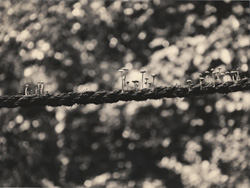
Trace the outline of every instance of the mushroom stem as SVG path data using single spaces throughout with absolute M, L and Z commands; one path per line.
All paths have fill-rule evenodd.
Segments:
M 191 86 L 192 80 L 187 80 L 186 83 L 187 83 L 189 87 L 189 91 L 191 91 Z
M 38 82 L 37 83 L 37 95 L 40 96 L 40 89 L 41 85 L 40 81 Z
M 224 79 L 225 73 L 221 72 L 223 73 L 220 74 L 222 83 L 224 83 Z
M 123 76 L 123 80 L 124 88 L 126 83 L 126 78 L 128 71 L 128 69 L 124 67 L 123 69 L 122 67 L 123 74 L 124 72 Z
M 152 85 L 152 83 L 148 83 L 149 87 L 150 89 Z
M 153 88 L 154 87 L 154 83 L 155 77 L 158 75 L 155 74 L 153 74 L 151 75 L 153 79 L 152 84 Z
M 38 87 L 35 87 L 35 95 L 38 95 Z
M 202 91 L 202 83 L 204 82 L 201 82 L 205 79 L 202 77 L 199 78 L 200 82 L 200 88 Z
M 44 93 L 44 82 L 43 81 L 39 82 L 41 83 L 40 90 L 40 94 L 43 95 Z
M 127 86 L 127 92 L 129 89 L 128 90 L 129 82 L 129 81 L 126 82 Z
M 240 79 L 239 73 L 239 69 L 237 68 L 236 70 L 237 76 L 236 80 L 239 81 Z
M 143 88 L 143 77 L 144 73 L 142 73 L 142 90 Z
M 213 73 L 213 85 L 215 88 L 216 81 L 215 74 L 217 73 L 213 72 L 212 75 Z
M 234 83 L 235 81 L 234 73 L 235 75 L 234 71 L 229 72 L 231 73 L 231 76 Z
M 124 88 L 123 77 L 123 73 L 124 71 L 123 70 L 119 70 L 119 71 L 121 74 L 122 86 L 122 92 L 124 92 Z
M 230 80 L 229 81 L 230 77 L 228 70 L 226 73 L 225 71 L 226 78 L 226 82 L 229 82 Z
M 28 96 L 29 95 L 28 86 L 26 83 L 25 88 L 25 96 Z
M 145 84 L 147 89 L 149 87 L 147 86 L 148 84 L 148 79 L 150 78 L 145 78 Z
M 145 72 L 146 74 L 146 71 L 145 70 L 141 70 L 140 73 L 142 73 L 142 80 L 141 84 L 141 88 L 142 90 L 144 86 L 143 83 L 143 77 Z
M 216 72 L 217 79 L 220 83 L 221 81 L 220 76 L 220 72 Z

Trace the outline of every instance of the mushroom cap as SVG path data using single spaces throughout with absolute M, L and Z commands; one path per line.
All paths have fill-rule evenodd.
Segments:
M 119 72 L 123 72 L 125 71 L 121 69 L 119 70 L 117 71 Z
M 225 74 L 229 74 L 228 70 L 227 72 L 226 70 Z
M 130 70 L 129 69 L 124 67 L 125 68 L 123 68 L 120 70 L 126 71 Z
M 28 87 L 30 85 L 26 84 L 25 87 Z
M 201 80 L 204 80 L 204 78 L 202 77 L 198 78 Z
M 149 78 L 145 78 L 145 80 L 149 80 Z
M 156 74 L 151 74 L 152 77 L 156 77 L 158 75 Z
M 209 71 L 205 71 L 205 74 L 209 74 Z
M 188 83 L 192 83 L 192 80 L 188 79 L 190 80 L 185 81 Z
M 214 71 L 213 67 L 212 69 L 211 67 L 211 72 Z
M 225 74 L 226 73 L 221 73 L 221 76 L 224 76 Z
M 140 70 L 140 73 L 146 73 L 146 70 Z

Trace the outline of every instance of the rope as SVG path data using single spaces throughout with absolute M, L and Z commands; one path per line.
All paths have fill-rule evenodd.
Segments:
M 178 97 L 186 97 L 213 94 L 217 93 L 226 94 L 233 92 L 241 91 L 250 90 L 250 78 L 244 78 L 236 82 L 230 81 L 225 83 L 205 84 L 201 85 L 199 84 L 192 86 L 188 86 L 182 87 L 178 86 L 164 87 L 157 87 L 153 89 L 131 90 L 126 91 L 122 92 L 122 90 L 104 91 L 88 91 L 81 93 L 69 92 L 71 93 L 64 93 L 56 95 L 48 94 L 41 96 L 32 95 L 28 96 L 22 95 L 12 95 L 0 96 L 0 108 L 6 107 L 7 108 L 23 107 L 40 106 L 46 106 L 46 105 L 54 107 L 59 106 L 71 106 L 75 104 L 85 105 L 88 104 L 94 104 L 115 103 L 119 101 L 143 101 L 149 99 L 175 98 Z

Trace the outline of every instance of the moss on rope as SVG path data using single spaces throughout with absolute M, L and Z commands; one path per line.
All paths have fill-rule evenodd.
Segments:
M 47 94 L 42 96 L 32 95 L 28 96 L 22 95 L 12 95 L 0 96 L 0 108 L 6 107 L 7 108 L 23 107 L 40 106 L 50 106 L 54 107 L 59 106 L 71 106 L 75 104 L 79 104 L 83 105 L 90 104 L 94 104 L 115 103 L 119 101 L 143 101 L 149 99 L 175 98 L 178 97 L 186 97 L 213 94 L 217 93 L 226 94 L 233 92 L 250 90 L 250 78 L 244 78 L 236 82 L 231 81 L 224 83 L 207 84 L 203 84 L 202 87 L 198 84 L 191 87 L 190 88 L 186 86 L 184 87 L 177 86 L 165 87 L 157 87 L 153 89 L 131 90 L 126 91 L 122 92 L 122 90 L 104 91 L 88 91 L 81 93 L 76 93 L 74 92 L 58 94 L 59 95 Z

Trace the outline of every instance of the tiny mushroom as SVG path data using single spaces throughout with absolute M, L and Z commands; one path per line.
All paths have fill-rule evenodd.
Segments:
M 150 89 L 152 85 L 152 83 L 149 82 L 148 84 Z
M 131 82 L 133 82 L 136 90 L 137 90 L 139 83 L 138 85 L 139 81 L 138 80 L 134 80 Z
M 25 96 L 28 96 L 29 94 L 28 88 L 29 86 L 27 83 L 25 86 Z
M 148 83 L 149 78 L 145 78 L 145 82 L 146 88 Z
M 215 86 L 216 80 L 216 73 L 215 70 L 212 74 L 213 82 L 213 86 Z
M 231 80 L 230 74 L 227 70 L 225 73 L 225 74 L 227 77 L 227 82 Z
M 124 68 L 121 69 L 125 72 L 122 72 L 125 74 L 123 75 L 124 77 L 123 76 L 124 84 L 126 83 L 126 77 L 129 69 L 124 67 Z
M 216 71 L 217 80 L 220 82 L 221 82 L 220 76 L 220 72 L 218 71 Z
M 233 81 L 235 81 L 235 74 L 236 72 L 235 71 L 231 71 L 230 74 L 232 78 Z
M 127 88 L 128 91 L 129 81 L 126 82 Z
M 143 88 L 143 76 L 145 72 L 146 74 L 146 70 L 140 70 L 140 73 L 142 73 L 142 90 Z
M 44 93 L 44 82 L 43 81 L 39 82 L 41 83 L 40 90 L 40 94 L 43 95 Z
M 191 86 L 190 86 L 192 82 L 193 81 L 189 79 L 189 80 L 186 81 L 186 82 L 189 86 L 189 92 L 191 90 Z
M 123 72 L 124 72 L 121 68 L 118 72 L 122 73 L 121 74 L 122 84 L 122 91 L 124 91 L 124 87 L 123 78 Z
M 38 87 L 36 85 L 35 90 L 35 95 L 38 95 L 39 91 L 38 93 Z
M 223 68 L 219 67 L 218 68 L 220 74 L 220 70 Z
M 202 89 L 202 85 L 204 78 L 202 77 L 199 78 L 200 82 L 200 89 Z
M 37 83 L 37 95 L 40 96 L 40 94 L 41 82 L 39 80 Z
M 154 86 L 154 82 L 155 78 L 157 75 L 158 74 L 153 74 L 151 75 L 153 79 L 152 85 Z
M 207 83 L 211 84 L 210 80 L 209 71 L 205 71 L 205 76 L 206 74 L 205 78 Z
M 137 88 L 139 88 L 139 81 L 137 79 L 136 82 Z
M 240 80 L 239 69 L 238 67 L 236 70 L 237 75 L 236 80 L 239 81 Z
M 223 83 L 224 81 L 224 79 L 225 73 L 222 72 L 220 75 L 222 79 L 221 80 Z

